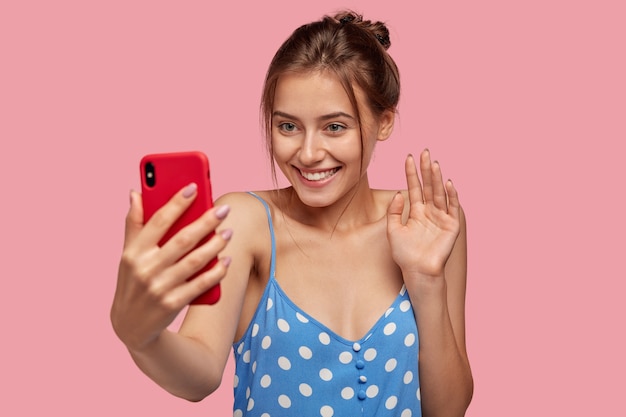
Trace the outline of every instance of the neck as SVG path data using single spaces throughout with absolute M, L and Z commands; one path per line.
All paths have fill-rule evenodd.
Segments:
M 340 199 L 331 205 L 323 207 L 313 207 L 305 205 L 291 187 L 281 190 L 282 195 L 279 199 L 281 209 L 287 216 L 300 223 L 323 230 L 327 230 L 331 233 L 340 232 L 347 232 L 358 227 L 378 221 L 386 213 L 381 213 L 375 202 L 373 190 L 369 186 L 367 175 L 364 175 L 356 186 Z

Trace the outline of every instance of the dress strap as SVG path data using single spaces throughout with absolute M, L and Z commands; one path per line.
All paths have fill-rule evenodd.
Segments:
M 264 205 L 266 212 L 270 231 L 271 239 L 271 257 L 270 274 L 270 278 L 273 279 L 275 278 L 275 270 L 276 248 L 274 229 L 271 214 L 270 208 L 267 202 L 262 198 L 253 192 L 247 192 L 251 195 L 255 197 Z

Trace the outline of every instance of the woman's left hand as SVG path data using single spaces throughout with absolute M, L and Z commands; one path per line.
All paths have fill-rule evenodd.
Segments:
M 411 154 L 406 158 L 405 166 L 410 207 L 407 222 L 403 223 L 404 196 L 399 192 L 395 195 L 388 209 L 387 217 L 388 219 L 387 232 L 394 261 L 399 265 L 405 278 L 409 276 L 436 277 L 443 276 L 446 263 L 451 253 L 460 230 L 460 222 L 461 210 L 457 192 L 450 180 L 443 182 L 439 163 L 431 161 L 429 151 L 425 149 L 420 156 L 420 168 L 422 179 L 421 183 L 414 159 Z

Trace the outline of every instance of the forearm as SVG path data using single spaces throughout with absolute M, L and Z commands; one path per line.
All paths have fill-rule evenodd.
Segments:
M 409 289 L 417 321 L 420 342 L 419 359 L 419 368 L 423 415 L 427 417 L 440 417 L 444 416 L 457 417 L 464 416 L 471 399 L 473 391 L 473 382 L 469 365 L 463 344 L 456 340 L 449 314 L 447 302 L 446 282 L 443 276 L 435 279 L 415 280 L 416 284 Z
M 221 382 L 223 367 L 214 355 L 202 344 L 188 337 L 165 330 L 159 338 L 146 347 L 135 351 L 129 349 L 131 356 L 139 368 L 150 378 L 166 390 L 176 396 L 192 401 L 200 401 L 218 388 Z

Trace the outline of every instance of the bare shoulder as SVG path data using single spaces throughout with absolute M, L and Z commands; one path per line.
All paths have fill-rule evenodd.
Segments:
M 244 229 L 250 232 L 249 228 L 254 229 L 260 226 L 266 227 L 267 222 L 266 213 L 264 207 L 257 197 L 250 193 L 244 192 L 233 192 L 222 195 L 215 201 L 215 205 L 227 205 L 231 208 L 226 221 L 223 223 L 227 226 L 232 227 L 228 224 L 235 224 L 238 229 Z M 264 193 L 260 192 L 257 195 Z
M 262 207 L 262 205 L 259 205 L 259 199 L 254 195 L 261 195 L 267 192 L 259 191 L 261 192 L 233 192 L 227 193 L 221 196 L 215 201 L 215 205 L 226 204 L 230 205 L 232 207 L 249 207 L 253 209 L 257 206 Z
M 231 208 L 228 216 L 220 226 L 218 230 L 229 228 L 233 230 L 233 237 L 229 246 L 231 250 L 235 250 L 238 255 L 248 254 L 251 258 L 256 258 L 262 254 L 258 252 L 267 246 L 268 236 L 269 231 L 266 211 L 264 206 L 255 195 L 247 192 L 232 192 L 219 197 L 215 202 L 215 205 L 227 205 Z M 259 191 L 254 193 L 266 201 L 268 192 Z M 256 259 L 250 259 L 254 263 Z M 228 249 L 224 252 L 230 252 Z

